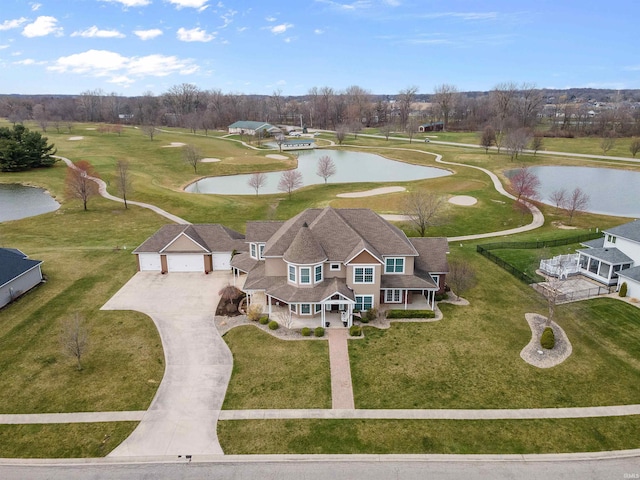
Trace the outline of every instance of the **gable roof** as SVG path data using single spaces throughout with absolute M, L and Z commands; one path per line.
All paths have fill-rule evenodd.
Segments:
M 266 243 L 284 223 L 283 221 L 253 221 L 247 222 L 246 229 L 246 241 L 251 242 Z
M 10 282 L 19 276 L 27 272 L 42 263 L 42 261 L 29 259 L 24 253 L 19 250 L 11 248 L 0 248 L 0 287 Z
M 628 256 L 618 249 L 609 247 L 610 248 L 598 248 L 578 249 L 577 252 L 582 253 L 586 255 L 597 259 L 613 265 L 618 264 L 629 263 L 633 263 L 633 259 Z
M 633 221 L 626 224 L 620 225 L 609 229 L 603 230 L 604 233 L 631 240 L 640 243 L 640 220 L 637 219 Z
M 365 249 L 380 260 L 386 256 L 415 256 L 419 254 L 403 232 L 369 209 L 335 209 L 327 207 L 323 209 L 308 209 L 282 224 L 267 242 L 263 253 L 264 257 L 283 257 L 294 241 L 305 223 L 316 245 L 314 256 L 319 256 L 318 247 L 324 252 L 328 261 L 346 262 Z M 247 240 L 252 241 L 248 234 Z M 248 225 L 247 232 L 251 230 Z M 311 242 L 307 237 L 305 241 Z
M 414 261 L 414 268 L 417 272 L 432 273 L 448 273 L 449 267 L 447 257 L 449 250 L 447 238 L 442 237 L 411 237 L 410 240 L 420 255 Z
M 266 122 L 252 121 L 236 121 L 227 128 L 238 128 L 252 130 L 266 129 L 269 130 L 274 126 Z
M 628 269 L 621 270 L 617 272 L 618 276 L 622 277 L 639 282 L 640 282 L 640 266 L 636 266 Z
M 187 225 L 169 224 L 162 227 L 153 235 L 147 239 L 144 243 L 134 250 L 133 253 L 159 253 L 181 236 L 186 235 L 202 247 L 209 253 L 216 252 L 229 252 L 235 250 L 246 250 L 243 235 L 219 224 L 201 224 Z

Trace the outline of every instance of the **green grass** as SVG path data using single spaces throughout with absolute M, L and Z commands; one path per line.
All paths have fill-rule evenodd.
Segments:
M 540 282 L 544 281 L 544 278 L 536 273 L 542 259 L 549 259 L 559 255 L 574 254 L 578 248 L 584 248 L 579 244 L 571 244 L 569 245 L 561 246 L 537 249 L 497 249 L 491 250 L 491 253 L 497 256 L 506 262 Z
M 97 457 L 105 456 L 119 444 L 136 428 L 138 422 L 111 422 L 107 423 L 46 424 L 20 425 L 0 425 L 0 458 L 74 458 Z
M 244 326 L 233 329 L 223 336 L 233 354 L 234 360 L 232 376 L 222 409 L 271 409 L 302 408 L 331 408 L 331 396 L 328 345 L 326 341 L 288 341 L 280 340 L 252 326 Z
M 218 423 L 218 438 L 226 454 L 409 454 L 532 454 L 632 449 L 640 447 L 640 416 L 579 419 L 470 421 L 466 420 L 284 420 L 224 421 Z

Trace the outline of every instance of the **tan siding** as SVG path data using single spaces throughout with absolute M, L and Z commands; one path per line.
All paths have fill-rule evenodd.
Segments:
M 265 276 L 287 276 L 287 267 L 286 262 L 280 258 L 269 258 L 265 260 Z
M 336 277 L 339 278 L 346 278 L 347 272 L 346 267 L 341 264 L 340 270 L 330 270 L 330 263 L 325 263 L 323 266 L 323 272 L 324 278 L 332 278 Z M 338 262 L 333 262 L 336 263 Z
M 355 257 L 349 263 L 354 264 L 352 263 L 363 264 L 379 264 L 380 262 L 374 257 L 369 253 L 365 251 L 363 251 Z
M 414 257 L 405 257 L 405 274 L 408 275 L 413 275 L 414 273 Z
M 183 235 L 181 235 L 168 247 L 163 251 L 168 252 L 190 252 L 199 253 L 203 252 L 203 248 L 187 237 Z

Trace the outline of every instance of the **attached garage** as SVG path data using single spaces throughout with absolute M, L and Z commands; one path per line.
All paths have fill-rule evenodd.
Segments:
M 161 261 L 160 254 L 150 253 L 140 253 L 138 255 L 139 267 L 140 271 L 161 271 Z
M 204 272 L 205 270 L 204 255 L 200 254 L 175 254 L 167 254 L 167 266 L 168 272 Z
M 213 259 L 213 270 L 230 270 L 231 266 L 230 264 L 231 260 L 231 253 L 215 253 L 212 255 Z

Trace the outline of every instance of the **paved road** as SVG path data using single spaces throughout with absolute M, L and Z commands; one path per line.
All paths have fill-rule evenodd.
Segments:
M 222 450 L 217 439 L 216 428 L 218 414 L 223 402 L 232 369 L 232 354 L 214 326 L 215 309 L 219 300 L 218 291 L 230 281 L 230 274 L 226 272 L 198 273 L 174 273 L 167 275 L 151 272 L 139 272 L 112 297 L 101 309 L 108 310 L 136 310 L 149 315 L 156 325 L 162 340 L 165 356 L 165 374 L 154 399 L 139 425 L 130 436 L 108 456 L 113 457 L 147 456 L 152 455 L 221 454 Z
M 603 454 L 543 455 L 538 456 L 516 455 L 381 455 L 285 456 L 281 455 L 265 456 L 229 456 L 213 462 L 195 460 L 190 463 L 176 459 L 176 463 L 153 463 L 153 458 L 146 463 L 106 464 L 99 463 L 70 465 L 63 463 L 52 464 L 48 460 L 42 465 L 0 465 L 0 477 L 4 480 L 60 480 L 109 479 L 198 480 L 206 478 L 221 480 L 225 479 L 242 480 L 328 480 L 423 480 L 427 479 L 522 480 L 579 479 L 584 480 L 627 479 L 640 478 L 639 451 L 631 451 L 613 456 Z

